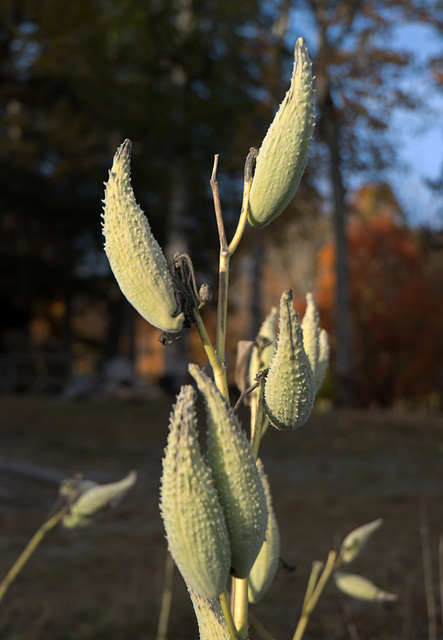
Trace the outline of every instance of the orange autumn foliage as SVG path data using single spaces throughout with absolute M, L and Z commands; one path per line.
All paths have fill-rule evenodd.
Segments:
M 353 339 L 356 395 L 360 404 L 367 405 L 375 402 L 383 406 L 389 406 L 399 399 L 410 401 L 422 400 L 433 394 L 442 397 L 443 375 L 443 250 L 431 250 L 417 233 L 388 217 L 378 216 L 371 219 L 353 221 L 348 230 L 351 311 L 353 323 Z M 329 242 L 319 252 L 319 276 L 316 297 L 324 326 L 334 335 L 335 246 Z

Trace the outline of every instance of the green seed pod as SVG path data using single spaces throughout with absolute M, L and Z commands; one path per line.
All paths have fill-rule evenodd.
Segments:
M 246 578 L 261 548 L 265 535 L 267 520 L 266 498 L 254 456 L 245 434 L 238 420 L 213 382 L 197 365 L 191 364 L 189 370 L 205 400 L 208 423 L 208 460 L 226 520 L 231 550 L 231 571 L 235 577 Z
M 248 595 L 250 603 L 255 603 L 259 601 L 271 584 L 273 580 L 278 567 L 280 551 L 280 539 L 278 526 L 273 508 L 269 482 L 266 475 L 261 461 L 257 459 L 257 464 L 265 491 L 268 514 L 268 518 L 265 539 L 258 556 L 253 566 L 249 575 L 248 588 Z
M 303 334 L 293 304 L 292 290 L 283 293 L 280 303 L 280 329 L 277 348 L 269 369 L 265 386 L 265 409 L 271 423 L 278 429 L 287 430 L 302 426 L 307 420 L 312 410 L 315 398 L 315 381 L 311 366 L 303 344 Z
M 70 506 L 68 513 L 63 517 L 62 524 L 67 528 L 82 528 L 88 526 L 95 521 L 100 514 L 106 509 L 115 507 L 124 497 L 131 487 L 135 484 L 137 477 L 136 471 L 131 471 L 127 477 L 117 482 L 100 485 L 94 482 L 76 478 L 70 479 L 63 484 L 60 490 L 60 495 L 66 498 Z
M 274 353 L 276 345 L 276 336 L 275 323 L 278 309 L 274 306 L 262 324 L 257 336 L 256 343 L 252 349 L 249 370 L 249 384 L 252 385 L 258 372 L 268 367 Z
M 324 379 L 326 375 L 329 364 L 329 351 L 330 353 L 328 333 L 323 329 L 321 329 L 319 337 L 319 357 L 317 366 L 316 377 L 317 392 L 319 391 L 323 383 Z
M 130 182 L 130 164 L 131 142 L 127 139 L 117 150 L 105 189 L 103 224 L 103 233 L 106 239 L 105 249 L 111 268 L 123 294 L 134 307 L 150 324 L 168 333 L 179 333 L 183 327 L 184 313 L 178 313 L 173 280 L 166 260 L 159 245 L 153 235 L 146 217 L 136 201 Z
M 255 172 L 251 187 L 247 221 L 254 227 L 259 228 L 268 224 L 280 215 L 294 197 L 307 162 L 314 126 L 314 92 L 310 61 L 307 48 L 303 39 L 298 38 L 294 53 L 294 66 L 290 87 L 263 141 L 257 158 Z
M 316 304 L 312 293 L 307 293 L 306 298 L 307 304 L 305 313 L 301 325 L 303 333 L 303 338 L 304 348 L 308 357 L 316 380 L 319 356 L 319 336 L 320 332 L 319 321 L 319 316 Z
M 170 552 L 188 586 L 195 590 L 202 598 L 215 599 L 224 591 L 230 568 L 230 552 L 228 534 L 222 509 L 211 473 L 201 455 L 197 434 L 197 423 L 195 409 L 196 393 L 192 386 L 188 385 L 181 388 L 170 419 L 170 431 L 164 457 L 161 490 L 161 510 Z
M 313 296 L 310 292 L 306 294 L 307 305 L 302 324 L 304 347 L 309 359 L 315 378 L 316 393 L 318 392 L 324 380 L 329 362 L 329 351 L 328 336 L 326 331 L 320 329 L 319 322 L 319 316 L 316 304 Z

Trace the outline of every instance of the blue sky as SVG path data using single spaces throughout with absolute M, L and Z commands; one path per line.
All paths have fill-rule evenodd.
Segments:
M 403 81 L 402 87 L 421 96 L 426 106 L 424 110 L 408 111 L 399 109 L 389 115 L 391 122 L 389 134 L 391 139 L 396 141 L 400 164 L 389 171 L 388 179 L 394 188 L 398 199 L 405 211 L 411 224 L 418 225 L 422 224 L 438 227 L 443 227 L 443 193 L 434 193 L 425 182 L 430 179 L 434 180 L 443 175 L 443 91 L 434 87 L 431 77 L 425 70 L 427 60 L 442 53 L 443 45 L 443 38 L 434 28 L 423 24 L 400 22 L 392 29 L 389 44 L 396 49 L 413 53 L 419 69 L 423 68 L 423 73 Z M 292 39 L 305 34 L 309 45 L 312 40 L 307 35 L 316 31 L 310 15 L 303 11 L 293 13 L 290 31 Z

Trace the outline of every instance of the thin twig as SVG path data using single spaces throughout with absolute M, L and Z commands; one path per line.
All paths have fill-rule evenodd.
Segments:
M 443 533 L 441 533 L 439 541 L 439 579 L 440 601 L 440 609 L 441 617 L 442 631 L 443 629 Z
M 217 153 L 214 157 L 213 169 L 210 181 L 210 185 L 212 190 L 213 199 L 220 244 L 221 249 L 227 250 L 228 246 L 222 213 L 221 202 L 218 187 L 218 183 L 216 179 L 218 164 L 219 155 Z
M 68 510 L 68 506 L 65 505 L 45 522 L 35 533 L 3 580 L 0 585 L 0 601 L 1 601 L 12 583 L 15 580 L 47 533 L 59 523 Z
M 270 634 L 264 626 L 256 617 L 250 610 L 248 614 L 250 625 L 263 640 L 274 640 L 273 636 Z
M 174 569 L 174 562 L 169 552 L 167 552 L 164 573 L 164 580 L 158 626 L 156 640 L 166 640 L 167 636 L 167 631 L 170 615 L 172 596 Z
M 422 550 L 425 589 L 428 617 L 428 636 L 429 640 L 437 640 L 437 616 L 434 589 L 433 588 L 432 562 L 427 515 L 426 503 L 423 500 L 420 504 L 420 527 Z

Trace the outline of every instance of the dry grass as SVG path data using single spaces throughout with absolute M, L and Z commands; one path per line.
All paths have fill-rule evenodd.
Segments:
M 273 489 L 275 507 L 282 534 L 282 556 L 287 563 L 297 567 L 293 573 L 281 569 L 267 596 L 253 610 L 278 640 L 291 639 L 312 560 L 325 559 L 328 550 L 353 528 L 381 516 L 386 522 L 373 539 L 370 548 L 355 568 L 384 588 L 400 595 L 398 603 L 389 607 L 352 602 L 329 586 L 314 615 L 305 639 L 415 640 L 428 637 L 420 536 L 420 502 L 427 503 L 436 595 L 438 582 L 438 538 L 443 529 L 443 419 L 437 416 L 347 412 L 316 413 L 298 433 L 268 432 L 261 452 Z M 117 479 L 133 468 L 139 471 L 139 484 L 123 504 L 90 529 L 82 531 L 57 530 L 51 533 L 8 593 L 0 611 L 0 639 L 9 640 L 152 640 L 155 636 L 166 548 L 157 503 L 162 451 L 165 444 L 170 401 L 162 398 L 147 404 L 96 401 L 64 405 L 49 399 L 0 398 L 0 457 L 58 469 L 69 475 L 79 472 Z M 50 483 L 6 471 L 0 472 L 1 574 L 6 572 L 50 508 L 58 487 Z M 197 636 L 192 611 L 181 579 L 176 574 L 169 640 L 195 640 Z

